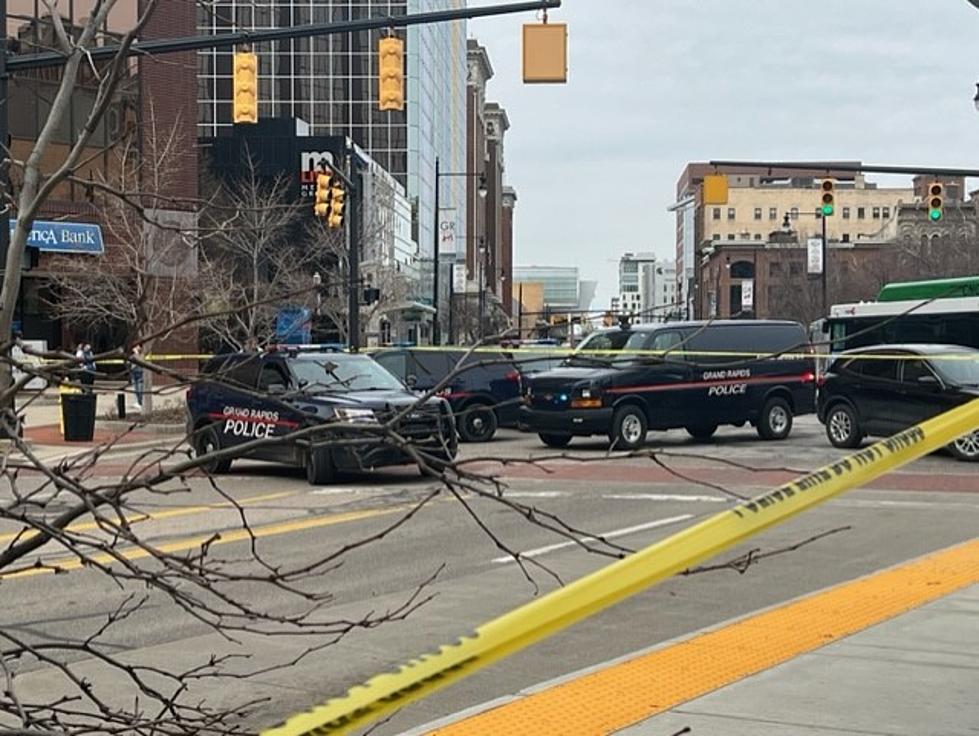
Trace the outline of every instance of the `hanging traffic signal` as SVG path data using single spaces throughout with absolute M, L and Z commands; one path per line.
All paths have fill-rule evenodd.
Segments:
M 329 214 L 330 204 L 330 189 L 331 175 L 328 173 L 321 173 L 317 175 L 316 182 L 314 209 L 314 214 L 318 217 L 326 218 Z
M 930 221 L 936 222 L 942 219 L 943 215 L 943 184 L 939 182 L 933 182 L 929 185 L 928 192 L 928 215 Z
M 257 55 L 253 52 L 235 52 L 233 60 L 233 123 L 249 123 L 253 124 L 258 122 L 258 64 Z
M 834 182 L 832 179 L 823 179 L 821 186 L 822 191 L 821 204 L 821 212 L 823 216 L 830 216 L 834 214 L 835 205 Z
M 330 200 L 329 215 L 327 221 L 328 227 L 332 229 L 339 229 L 343 223 L 343 216 L 345 192 L 339 184 L 334 184 L 330 191 Z
M 392 36 L 379 39 L 378 51 L 379 55 L 379 110 L 404 110 L 404 43 L 400 38 Z

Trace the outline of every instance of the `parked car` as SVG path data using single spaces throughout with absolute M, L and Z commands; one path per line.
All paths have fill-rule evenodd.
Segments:
M 546 445 L 564 448 L 574 436 L 607 435 L 616 449 L 635 449 L 642 445 L 649 429 L 685 428 L 696 439 L 710 438 L 721 424 L 752 424 L 763 438 L 777 441 L 790 435 L 794 416 L 814 411 L 815 376 L 805 328 L 796 321 L 736 320 L 626 326 L 594 332 L 560 367 L 529 377 L 525 383 L 525 405 L 521 411 L 521 429 L 536 432 Z
M 979 351 L 961 346 L 928 344 L 877 345 L 844 352 L 830 364 L 818 390 L 817 414 L 831 443 L 839 448 L 856 448 L 868 436 L 888 436 L 971 400 L 979 397 Z M 958 459 L 979 461 L 979 430 L 950 444 L 948 448 Z
M 483 350 L 469 354 L 464 349 L 405 348 L 401 349 L 383 349 L 373 353 L 374 359 L 410 387 L 421 392 L 430 391 L 452 376 L 438 393 L 450 403 L 455 414 L 460 440 L 467 442 L 483 442 L 491 440 L 499 427 L 516 427 L 521 396 L 521 361 L 515 362 L 511 352 L 496 350 Z M 529 371 L 533 369 L 531 365 L 523 368 Z
M 205 365 L 202 380 L 187 391 L 188 428 L 196 456 L 204 458 L 220 450 L 243 447 L 239 456 L 304 467 L 310 484 L 328 484 L 339 470 L 360 470 L 415 462 L 410 455 L 376 432 L 359 431 L 350 424 L 376 425 L 403 414 L 392 429 L 422 452 L 441 460 L 453 460 L 458 446 L 452 410 L 446 400 L 435 397 L 418 406 L 418 396 L 367 355 L 290 349 L 265 353 L 238 353 L 216 356 Z M 203 466 L 211 473 L 227 472 L 234 458 L 225 456 Z M 279 442 L 254 444 L 255 439 L 282 438 Z M 291 439 L 291 435 L 313 427 L 318 429 Z M 342 439 L 344 444 L 325 445 L 323 441 Z M 347 425 L 343 430 L 334 427 L 338 422 Z

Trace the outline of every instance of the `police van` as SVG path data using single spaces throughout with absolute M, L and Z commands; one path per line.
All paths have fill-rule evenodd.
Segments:
M 763 439 L 778 440 L 788 437 L 795 416 L 814 412 L 816 375 L 805 328 L 797 322 L 768 320 L 718 320 L 629 326 L 598 331 L 589 336 L 560 367 L 527 378 L 519 428 L 536 433 L 547 446 L 564 447 L 576 436 L 607 435 L 614 449 L 633 450 L 643 445 L 648 431 L 684 428 L 696 439 L 709 439 L 720 425 L 753 425 Z
M 416 462 L 399 444 L 402 439 L 429 459 L 451 462 L 457 452 L 457 436 L 451 408 L 446 400 L 437 397 L 420 404 L 419 396 L 367 355 L 290 348 L 260 353 L 238 353 L 216 356 L 205 365 L 202 378 L 187 391 L 188 431 L 196 456 L 206 459 L 221 450 L 240 450 L 202 464 L 209 473 L 227 473 L 235 456 L 305 467 L 308 482 L 317 486 L 331 482 L 339 470 L 362 470 Z M 380 429 L 387 422 L 399 440 Z

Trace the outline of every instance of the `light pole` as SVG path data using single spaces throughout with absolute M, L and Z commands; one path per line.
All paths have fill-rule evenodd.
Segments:
M 478 333 L 478 338 L 480 342 L 484 339 L 484 303 L 485 299 L 484 278 L 484 261 L 486 249 L 483 244 L 484 240 L 480 237 L 480 245 L 478 249 L 478 261 L 477 265 L 478 285 L 478 318 L 479 322 Z
M 821 311 L 823 316 L 827 315 L 828 301 L 827 273 L 828 269 L 827 252 L 827 234 L 826 227 L 827 216 L 819 212 L 815 213 L 796 213 L 796 217 L 802 214 L 821 218 L 821 270 L 820 274 L 821 284 Z M 784 213 L 783 228 L 786 232 L 791 232 L 790 219 L 790 213 Z
M 440 227 L 440 189 L 439 182 L 441 178 L 448 177 L 479 178 L 478 194 L 481 199 L 485 199 L 488 192 L 485 173 L 481 172 L 442 172 L 440 168 L 440 161 L 437 156 L 435 162 L 433 248 L 433 311 L 432 341 L 434 345 L 441 345 L 439 305 L 440 242 L 441 238 Z M 450 298 L 449 308 L 451 321 L 452 304 Z

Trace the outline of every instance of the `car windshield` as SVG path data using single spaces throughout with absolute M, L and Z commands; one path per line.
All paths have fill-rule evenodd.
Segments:
M 396 390 L 405 388 L 398 379 L 375 361 L 367 356 L 331 355 L 304 356 L 290 362 L 290 366 L 299 383 L 299 387 L 310 392 L 322 391 L 339 392 L 381 390 Z
M 947 358 L 933 358 L 929 360 L 934 369 L 947 381 L 956 385 L 971 386 L 979 386 L 979 351 L 950 351 Z

